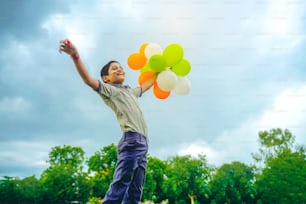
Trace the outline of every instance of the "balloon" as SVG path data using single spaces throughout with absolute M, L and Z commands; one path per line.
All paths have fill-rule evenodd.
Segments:
M 128 62 L 127 62 L 129 67 L 134 70 L 138 70 L 142 68 L 146 63 L 147 60 L 144 54 L 140 53 L 135 53 L 131 54 L 128 58 Z
M 181 45 L 177 44 L 171 44 L 167 46 L 163 51 L 161 46 L 155 43 L 144 43 L 139 47 L 139 51 L 131 54 L 127 59 L 127 63 L 130 68 L 134 70 L 140 70 L 140 73 L 138 77 L 138 84 L 142 86 L 146 81 L 154 79 L 153 90 L 154 95 L 159 99 L 165 99 L 169 97 L 172 91 L 179 95 L 187 95 L 190 91 L 190 82 L 185 76 L 189 73 L 191 69 L 191 65 L 189 61 L 183 58 L 184 54 L 184 51 Z
M 142 73 L 141 73 L 139 77 L 138 78 L 138 84 L 141 85 L 145 82 L 151 78 L 155 75 L 155 72 L 153 71 L 147 71 Z
M 168 66 L 172 66 L 176 64 L 183 58 L 184 52 L 182 47 L 178 44 L 171 44 L 167 46 L 163 52 L 163 55 L 165 59 Z
M 164 99 L 168 98 L 171 92 L 169 91 L 164 91 L 161 89 L 160 88 L 157 84 L 156 81 L 153 86 L 153 92 L 155 96 L 159 99 Z
M 147 48 L 148 43 L 143 43 L 140 47 L 139 52 L 143 54 L 146 54 L 144 53 L 146 46 Z
M 177 84 L 175 88 L 173 89 L 173 93 L 174 92 L 179 95 L 187 95 L 190 91 L 191 87 L 190 89 L 190 82 L 186 77 L 182 77 L 178 76 L 177 79 Z
M 148 71 L 153 71 L 151 67 L 150 67 L 148 63 L 145 65 L 145 66 L 140 69 L 140 73 L 142 73 Z
M 148 60 L 149 59 L 150 59 L 151 56 L 155 54 L 162 54 L 163 51 L 162 50 L 161 46 L 155 43 L 149 43 L 144 50 L 144 53 Z
M 177 76 L 170 70 L 166 70 L 161 72 L 160 72 L 156 80 L 159 87 L 164 91 L 169 91 L 175 88 L 176 86 L 177 80 Z
M 151 57 L 149 61 L 149 65 L 153 71 L 160 72 L 165 69 L 166 65 L 166 62 L 163 56 L 158 54 L 156 54 L 152 56 Z
M 187 75 L 190 71 L 191 70 L 191 66 L 188 60 L 184 59 L 183 59 L 180 61 L 170 69 L 175 73 L 175 74 L 179 76 L 183 76 Z

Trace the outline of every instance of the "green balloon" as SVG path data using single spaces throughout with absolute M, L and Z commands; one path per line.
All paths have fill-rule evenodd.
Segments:
M 166 67 L 166 62 L 163 56 L 158 54 L 156 54 L 150 57 L 152 58 L 149 59 L 149 63 L 148 63 L 152 70 L 157 71 L 155 72 L 160 72 L 164 70 Z
M 191 69 L 191 65 L 189 61 L 185 59 L 183 59 L 171 68 L 174 73 L 179 76 L 183 76 L 187 75 L 190 71 Z
M 140 69 L 140 73 L 142 73 L 148 71 L 153 71 L 149 64 L 147 63 L 144 67 Z
M 171 44 L 167 46 L 163 52 L 163 55 L 166 61 L 166 63 L 168 66 L 172 66 L 178 63 L 183 58 L 184 52 L 183 48 L 178 44 Z

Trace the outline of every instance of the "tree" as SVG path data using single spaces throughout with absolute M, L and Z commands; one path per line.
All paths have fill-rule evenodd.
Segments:
M 257 153 L 252 154 L 252 155 L 256 162 L 265 162 L 272 158 L 276 158 L 282 151 L 292 148 L 295 140 L 295 138 L 290 131 L 286 129 L 283 131 L 282 129 L 278 128 L 276 129 L 272 129 L 269 131 L 263 131 L 259 132 L 259 141 L 260 145 L 259 152 Z
M 299 151 L 295 152 L 288 150 L 282 152 L 275 158 L 271 159 L 267 162 L 267 166 L 263 169 L 262 174 L 259 175 L 256 184 L 258 190 L 259 196 L 259 200 L 263 203 L 290 203 L 295 204 L 306 203 L 306 163 L 306 158 L 305 151 L 303 148 Z
M 56 146 L 52 148 L 50 153 L 49 154 L 49 159 L 48 163 L 49 163 L 51 168 L 55 166 L 60 166 L 60 165 L 64 166 L 66 165 L 77 170 L 82 170 L 83 166 L 84 158 L 84 154 L 85 154 L 81 147 L 75 147 L 64 145 L 63 147 L 57 146 Z
M 34 176 L 27 177 L 23 179 L 18 182 L 19 183 L 18 187 L 20 194 L 20 199 L 22 202 L 23 203 L 30 203 L 34 204 L 36 203 L 40 203 L 41 199 L 41 187 L 38 179 L 33 175 Z
M 149 156 L 148 158 L 148 162 L 146 174 L 146 179 L 143 192 L 143 200 L 150 200 L 155 202 L 156 203 L 160 203 L 167 198 L 162 188 L 162 185 L 164 181 L 166 168 L 167 164 L 166 162 L 162 161 L 157 158 Z
M 91 180 L 93 187 L 93 196 L 96 197 L 104 197 L 104 196 L 108 189 L 109 185 L 112 181 L 113 177 L 113 175 L 117 161 L 117 147 L 113 144 L 111 144 L 111 145 L 103 147 L 102 149 L 94 153 L 94 155 L 89 158 L 87 162 L 88 166 L 88 169 L 90 173 L 94 173 L 94 175 L 91 179 Z
M 41 190 L 38 180 L 33 176 L 27 177 L 21 180 L 19 178 L 15 177 L 9 177 L 5 176 L 3 180 L 0 180 L 0 203 L 14 204 L 17 203 L 40 203 L 41 195 Z
M 219 168 L 217 170 L 215 174 L 210 182 L 210 187 L 212 195 L 212 203 L 222 203 L 233 204 L 254 203 L 256 193 L 254 185 L 253 186 L 255 176 L 252 167 L 246 165 L 240 162 L 233 162 L 229 164 L 224 164 Z
M 43 191 L 42 197 L 44 202 L 51 203 L 64 203 L 73 201 L 86 202 L 90 195 L 90 190 L 91 188 L 89 184 L 88 179 L 87 173 L 82 172 L 83 168 L 84 158 L 84 151 L 79 147 L 73 147 L 64 145 L 63 147 L 57 146 L 53 148 L 49 154 L 49 161 L 50 165 L 42 174 L 40 181 Z
M 199 155 L 197 159 L 189 155 L 185 156 L 176 156 L 170 159 L 168 162 L 165 181 L 163 185 L 164 190 L 168 197 L 170 203 L 184 203 L 191 202 L 192 204 L 196 201 L 203 203 L 207 202 L 208 197 L 210 193 L 208 186 L 208 182 L 210 178 L 211 170 L 207 165 L 206 158 L 204 155 Z
M 289 130 L 283 130 L 279 128 L 265 131 L 259 133 L 260 148 L 258 153 L 252 155 L 256 162 L 263 162 L 265 165 L 260 173 L 258 173 L 256 181 L 256 186 L 258 193 L 259 202 L 264 203 L 306 203 L 305 193 L 306 189 L 305 184 L 306 176 L 305 172 L 306 167 L 305 154 L 305 147 L 301 146 L 294 148 L 294 142 L 295 138 Z
M 18 183 L 19 179 L 15 177 L 13 177 L 5 176 L 3 180 L 0 180 L 0 202 L 3 203 L 12 204 L 17 203 L 21 201 L 21 196 L 20 192 L 18 188 Z

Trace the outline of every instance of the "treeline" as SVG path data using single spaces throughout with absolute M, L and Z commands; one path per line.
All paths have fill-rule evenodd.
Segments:
M 208 203 L 223 204 L 289 204 L 299 204 L 306 203 L 306 160 L 305 147 L 295 145 L 294 137 L 289 130 L 271 129 L 272 130 L 259 132 L 259 150 L 251 155 L 254 159 L 254 165 L 248 165 L 238 161 L 215 167 L 208 164 L 205 155 L 199 155 L 195 158 L 191 156 L 174 156 L 164 161 L 154 157 L 148 156 L 147 176 L 143 196 L 143 201 L 151 201 L 155 203 L 165 203 L 176 204 L 197 203 L 204 204 Z M 103 148 L 87 159 L 81 147 L 63 146 L 57 146 L 52 148 L 49 154 L 49 167 L 45 169 L 38 179 L 34 175 L 21 179 L 14 177 L 6 177 L 0 181 L 0 204 L 33 204 L 90 203 L 100 203 L 112 179 L 113 173 L 117 159 L 116 146 L 112 144 Z

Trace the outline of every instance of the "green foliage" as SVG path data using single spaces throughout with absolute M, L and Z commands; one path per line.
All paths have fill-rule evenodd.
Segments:
M 67 165 L 68 166 L 71 168 L 75 168 L 76 169 L 84 167 L 82 165 L 82 164 L 84 161 L 84 154 L 85 154 L 81 147 L 73 147 L 64 145 L 63 147 L 57 146 L 53 147 L 50 153 L 49 154 L 49 161 L 48 161 L 51 167 L 56 166 L 62 165 L 63 166 Z M 83 169 L 78 169 L 81 170 Z
M 89 169 L 89 171 L 94 172 L 106 172 L 113 171 L 115 167 L 117 160 L 117 147 L 112 143 L 111 145 L 103 147 L 102 149 L 94 153 L 94 155 L 90 157 L 88 161 L 87 162 Z
M 254 179 L 255 175 L 254 176 L 253 168 L 246 165 L 240 162 L 233 162 L 229 164 L 224 164 L 219 168 L 217 170 L 215 174 L 210 182 L 210 187 L 212 194 L 211 198 L 213 203 L 224 203 L 233 204 L 254 203 L 256 192 L 255 188 L 253 184 Z
M 12 177 L 4 177 L 4 178 L 0 183 L 0 203 L 9 203 L 7 204 L 13 203 L 11 204 L 20 203 L 31 203 L 33 204 L 40 203 L 41 195 L 41 189 L 39 183 L 39 181 L 34 177 L 36 176 L 29 176 L 31 177 L 27 177 L 22 180 L 18 178 Z
M 258 202 L 263 203 L 306 203 L 306 189 L 305 185 L 306 175 L 305 150 L 304 146 L 299 146 L 294 151 L 293 147 L 295 138 L 289 130 L 283 130 L 279 129 L 272 129 L 269 131 L 264 131 L 259 133 L 259 138 L 260 144 L 259 153 L 254 154 L 253 157 L 257 162 L 264 162 L 265 166 L 263 167 L 261 172 L 257 175 L 256 188 L 258 192 Z
M 269 160 L 270 158 L 274 158 L 278 156 L 278 154 L 285 150 L 287 150 L 293 147 L 293 145 L 295 138 L 290 131 L 286 129 L 284 130 L 283 130 L 279 128 L 275 129 L 271 129 L 270 131 L 263 131 L 259 132 L 259 141 L 260 145 L 259 152 L 257 153 L 252 154 L 252 155 L 256 162 L 265 162 Z
M 101 199 L 96 197 L 91 197 L 89 200 L 89 204 L 101 204 Z
M 87 173 L 82 172 L 84 160 L 84 151 L 79 147 L 73 147 L 69 146 L 57 147 L 59 146 L 52 148 L 52 149 L 49 155 L 49 161 L 50 165 L 43 173 L 41 177 L 40 181 L 42 188 L 42 201 L 49 203 L 63 203 L 75 201 L 82 201 L 84 202 L 88 200 L 90 193 L 91 187 L 87 177 Z
M 268 161 L 265 169 L 264 167 L 262 174 L 259 175 L 256 184 L 259 194 L 259 198 L 262 203 L 297 203 L 297 204 L 306 202 L 306 162 L 306 158 L 305 151 L 301 151 L 293 152 L 290 149 L 279 154 L 277 158 L 274 158 Z
M 208 186 L 208 182 L 210 178 L 210 174 L 211 170 L 208 166 L 204 155 L 199 155 L 197 159 L 189 155 L 185 156 L 176 156 L 170 159 L 168 162 L 166 173 L 166 177 L 163 184 L 163 188 L 168 197 L 170 203 L 186 203 L 191 200 L 192 203 L 194 198 L 200 201 L 200 203 L 204 203 L 207 201 L 206 198 L 210 193 Z
M 143 199 L 146 200 L 151 200 L 157 203 L 161 203 L 163 200 L 167 199 L 167 197 L 162 188 L 162 185 L 164 181 L 166 168 L 167 165 L 166 162 L 162 161 L 157 158 L 148 156 L 148 162 L 146 174 L 146 181 L 144 186 L 143 195 Z
M 27 177 L 22 180 L 20 180 L 19 184 L 19 188 L 21 197 L 21 201 L 25 203 L 39 203 L 41 196 L 41 186 L 39 182 L 34 175 L 33 176 Z
M 264 164 L 257 173 L 255 178 L 254 167 L 238 162 L 233 162 L 229 164 L 224 164 L 216 169 L 208 166 L 204 154 L 197 157 L 185 156 L 174 156 L 165 161 L 149 156 L 143 196 L 143 200 L 152 200 L 156 203 L 160 203 L 164 200 L 168 200 L 170 204 L 204 203 L 238 203 L 263 203 L 306 203 L 306 159 L 305 148 L 302 144 L 294 149 L 294 137 L 289 130 L 271 129 L 272 130 L 259 132 L 259 151 L 253 155 L 255 160 Z M 111 144 L 94 153 L 85 163 L 84 151 L 80 147 L 62 146 L 53 147 L 49 154 L 49 167 L 45 169 L 39 179 L 32 176 L 21 179 L 13 177 L 4 177 L 0 182 L 0 204 L 31 203 L 35 204 L 46 203 L 55 203 L 59 204 L 72 202 L 87 203 L 100 203 L 100 199 L 104 196 L 112 180 L 117 158 L 117 149 L 115 145 Z M 87 163 L 88 172 L 83 171 Z
M 89 158 L 87 162 L 89 172 L 93 172 L 95 174 L 90 178 L 90 182 L 91 182 L 93 186 L 92 191 L 92 196 L 97 197 L 104 197 L 105 193 L 106 193 L 113 178 L 113 176 L 117 160 L 117 147 L 113 144 L 110 145 L 105 147 L 104 147 L 100 150 L 94 153 L 94 155 Z
M 0 181 L 0 198 L 2 203 L 13 204 L 13 203 L 21 201 L 22 198 L 21 197 L 20 192 L 18 188 L 18 178 L 5 176 L 3 180 Z

